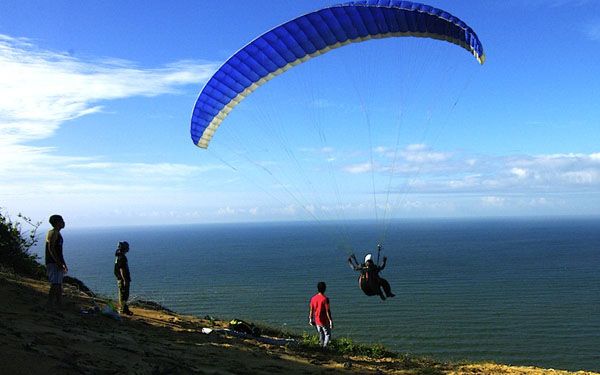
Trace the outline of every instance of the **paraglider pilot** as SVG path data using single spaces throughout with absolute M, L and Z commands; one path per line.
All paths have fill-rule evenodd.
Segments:
M 393 297 L 396 295 L 392 293 L 390 283 L 385 279 L 379 276 L 379 272 L 385 268 L 387 260 L 387 257 L 383 256 L 383 264 L 380 266 L 373 261 L 372 254 L 368 253 L 365 257 L 365 262 L 361 264 L 358 263 L 354 254 L 349 257 L 348 260 L 350 266 L 353 270 L 361 272 L 358 280 L 360 289 L 368 296 L 379 295 L 382 300 L 384 300 L 388 297 Z M 382 247 L 378 244 L 378 252 Z

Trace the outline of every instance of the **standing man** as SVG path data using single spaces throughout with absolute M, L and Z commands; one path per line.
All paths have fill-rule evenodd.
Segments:
M 63 256 L 63 239 L 60 231 L 65 227 L 65 223 L 63 219 L 60 215 L 51 215 L 48 222 L 52 225 L 52 229 L 47 232 L 45 244 L 45 263 L 50 287 L 48 299 L 48 308 L 60 307 L 62 302 L 62 295 L 63 289 L 62 284 L 64 275 L 68 270 L 66 263 Z
M 129 296 L 131 278 L 126 254 L 129 250 L 129 245 L 127 241 L 123 241 L 118 243 L 117 249 L 115 253 L 116 258 L 114 268 L 114 273 L 117 279 L 119 295 L 119 299 L 120 313 L 130 315 L 134 315 L 129 309 L 127 303 Z
M 333 327 L 333 321 L 331 315 L 329 298 L 325 296 L 326 286 L 325 282 L 318 282 L 317 287 L 318 293 L 313 296 L 310 301 L 309 322 L 310 326 L 315 326 L 319 335 L 319 343 L 324 348 L 327 346 L 331 338 L 331 331 Z

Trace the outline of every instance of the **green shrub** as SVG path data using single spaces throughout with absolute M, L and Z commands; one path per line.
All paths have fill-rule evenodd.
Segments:
M 345 355 L 354 355 L 367 356 L 373 358 L 396 357 L 396 353 L 391 352 L 381 344 L 375 344 L 369 345 L 356 343 L 351 339 L 346 337 L 342 337 L 331 341 L 330 348 L 340 354 Z
M 314 334 L 310 334 L 306 332 L 303 332 L 301 337 L 299 341 L 299 346 L 306 349 L 312 349 L 319 348 L 319 341 L 318 336 Z
M 389 350 L 381 344 L 366 345 L 357 343 L 350 338 L 344 337 L 332 339 L 327 349 L 329 353 L 342 355 L 365 356 L 372 358 L 392 358 L 397 357 L 397 354 Z M 303 333 L 299 340 L 299 348 L 306 350 L 320 350 L 319 340 L 317 335 L 304 332 Z
M 43 278 L 45 273 L 45 268 L 37 262 L 38 256 L 30 253 L 30 248 L 37 243 L 36 232 L 41 223 L 35 223 L 30 219 L 20 214 L 16 217 L 20 220 L 14 221 L 0 209 L 0 265 L 17 273 L 26 276 L 38 278 Z M 27 225 L 31 228 L 28 230 L 23 230 L 23 224 Z

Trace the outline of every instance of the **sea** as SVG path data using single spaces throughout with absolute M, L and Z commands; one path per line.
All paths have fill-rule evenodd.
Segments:
M 224 319 L 238 318 L 279 328 L 294 333 L 313 332 L 308 323 L 308 302 L 320 280 L 326 282 L 334 321 L 334 337 L 345 336 L 364 344 L 380 343 L 397 352 L 429 356 L 439 360 L 491 361 L 515 365 L 530 365 L 556 369 L 600 371 L 600 218 L 400 220 L 382 224 L 365 221 L 334 223 L 315 222 L 183 225 L 177 226 L 98 228 L 67 228 L 63 230 L 65 256 L 72 275 L 100 294 L 116 299 L 117 289 L 113 273 L 114 253 L 118 241 L 129 241 L 131 250 L 128 256 L 133 280 L 131 294 L 133 299 L 152 300 L 183 314 Z M 382 242 L 381 259 L 387 255 L 388 263 L 382 274 L 390 283 L 396 296 L 385 301 L 364 295 L 357 285 L 357 273 L 348 266 L 347 259 L 352 252 L 361 260 L 368 251 L 377 256 L 376 242 Z M 33 249 L 43 256 L 42 246 Z

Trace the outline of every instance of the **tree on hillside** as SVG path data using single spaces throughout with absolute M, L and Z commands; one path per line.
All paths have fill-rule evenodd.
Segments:
M 45 273 L 44 267 L 37 262 L 38 256 L 30 253 L 30 248 L 37 243 L 36 232 L 42 222 L 38 222 L 34 223 L 31 219 L 20 214 L 17 215 L 18 220 L 14 221 L 0 208 L 0 265 L 15 272 L 26 276 L 37 277 L 43 277 Z M 30 230 L 24 230 L 23 225 L 29 226 Z

